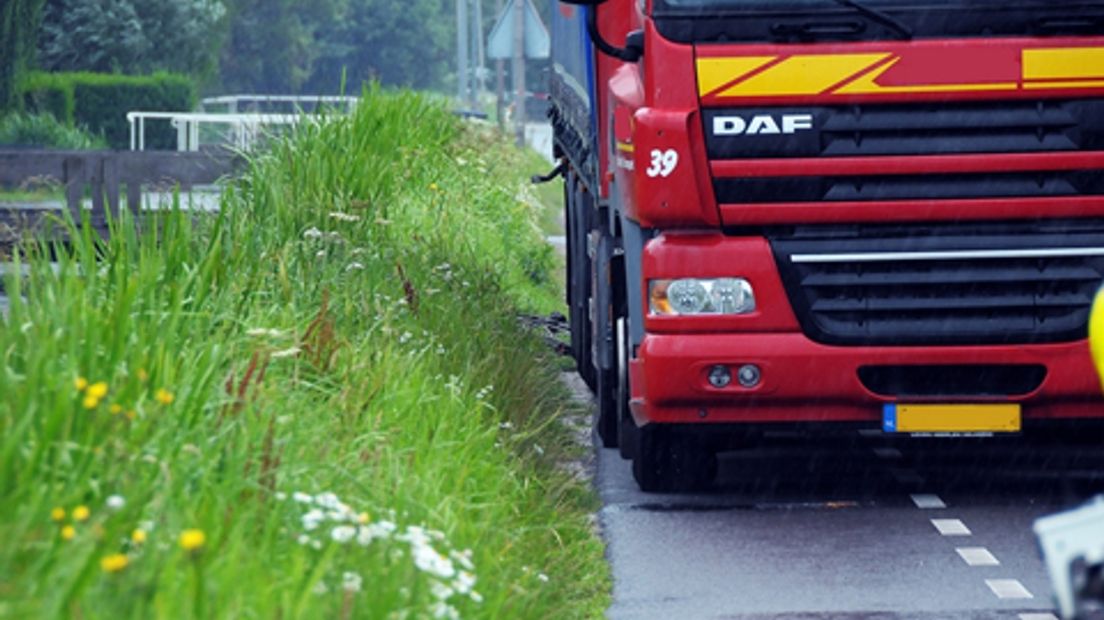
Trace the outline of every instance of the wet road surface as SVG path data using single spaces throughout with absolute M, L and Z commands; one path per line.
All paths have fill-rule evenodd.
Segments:
M 609 618 L 729 619 L 881 618 L 1052 620 L 1051 588 L 1031 528 L 1035 518 L 1075 506 L 1104 489 L 1104 448 L 1038 442 L 972 439 L 891 441 L 875 432 L 825 439 L 776 438 L 764 447 L 722 454 L 716 487 L 707 493 L 682 495 L 642 494 L 632 479 L 629 463 L 620 459 L 616 450 L 598 449 L 597 483 L 604 503 L 600 518 L 615 576 L 614 599 Z

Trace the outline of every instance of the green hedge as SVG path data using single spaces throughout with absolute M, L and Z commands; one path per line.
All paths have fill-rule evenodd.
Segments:
M 146 76 L 133 76 L 79 72 L 75 73 L 34 73 L 24 79 L 21 85 L 25 106 L 29 112 L 49 113 L 70 126 L 82 126 L 95 134 L 102 134 L 111 147 L 121 149 L 129 148 L 129 129 L 126 114 L 131 111 L 191 111 L 196 103 L 196 89 L 192 81 L 185 76 L 163 73 Z M 146 128 L 146 146 L 152 149 L 175 149 L 176 132 L 165 123 L 156 123 Z

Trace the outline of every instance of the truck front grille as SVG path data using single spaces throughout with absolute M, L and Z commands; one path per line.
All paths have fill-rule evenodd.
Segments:
M 1104 279 L 1104 221 L 1041 221 L 1020 224 L 927 226 L 922 229 L 886 226 L 799 227 L 768 234 L 786 290 L 806 335 L 817 342 L 845 345 L 1006 344 L 1074 341 L 1086 336 L 1089 311 L 1094 295 Z
M 945 174 L 830 177 L 734 178 L 716 178 L 715 185 L 717 200 L 723 204 L 750 203 L 825 202 L 858 202 L 865 201 L 1000 198 L 1045 198 L 1071 196 L 1104 196 L 1104 175 L 1099 171 L 1054 171 L 1010 174 Z
M 1104 149 L 1104 99 L 1060 100 L 884 104 L 860 104 L 845 106 L 794 106 L 706 109 L 703 113 L 707 152 L 711 160 L 780 157 L 843 157 L 988 153 L 1024 153 L 1090 151 Z M 718 135 L 714 130 L 715 118 L 737 117 L 746 121 L 758 117 L 777 121 L 787 115 L 798 115 L 811 117 L 811 128 L 781 135 L 777 133 Z

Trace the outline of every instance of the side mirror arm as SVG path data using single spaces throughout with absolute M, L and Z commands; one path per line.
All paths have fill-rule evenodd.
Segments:
M 620 48 L 612 45 L 602 37 L 597 24 L 597 5 L 593 5 L 587 11 L 586 25 L 588 34 L 594 44 L 599 51 L 609 56 L 628 62 L 637 62 L 644 54 L 642 33 L 635 31 L 628 35 L 626 41 L 626 47 Z

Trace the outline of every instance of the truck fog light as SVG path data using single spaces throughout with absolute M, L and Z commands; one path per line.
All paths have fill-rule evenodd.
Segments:
M 761 371 L 758 366 L 751 364 L 747 364 L 740 367 L 737 374 L 737 378 L 740 385 L 746 388 L 751 388 L 755 387 L 760 383 L 761 377 Z
M 728 367 L 721 365 L 715 365 L 710 370 L 708 377 L 709 383 L 716 388 L 725 388 L 731 383 L 732 379 L 731 372 Z

